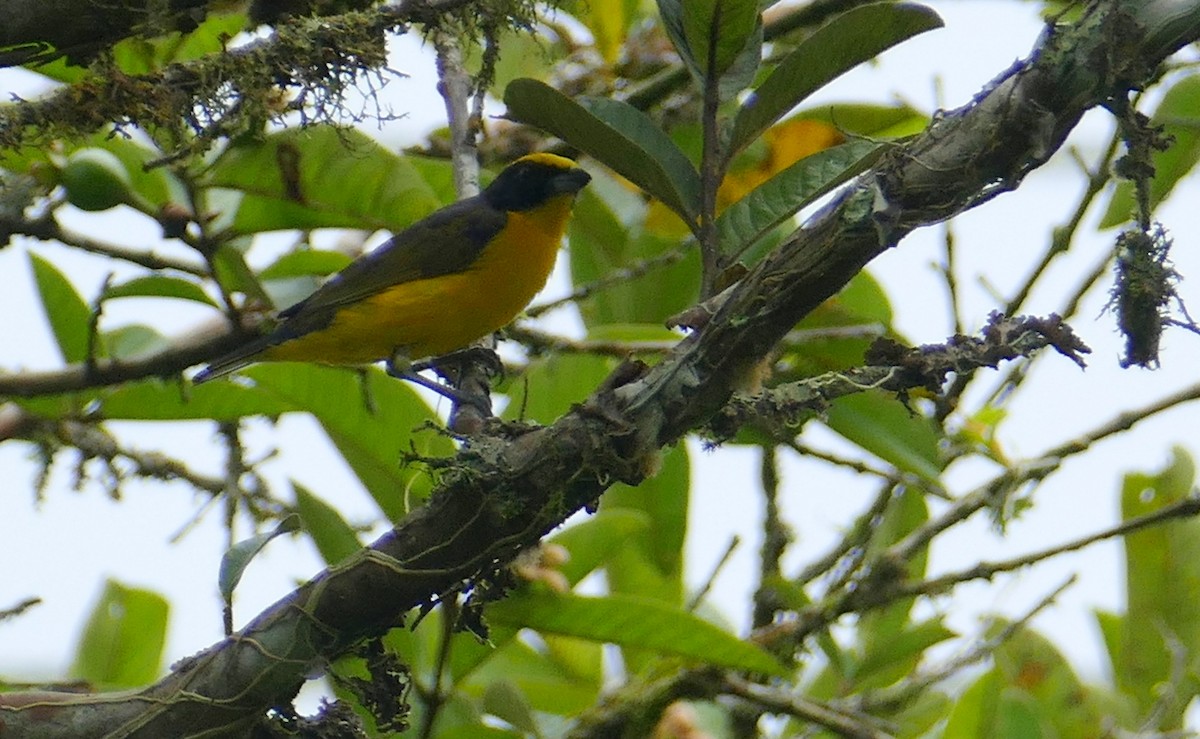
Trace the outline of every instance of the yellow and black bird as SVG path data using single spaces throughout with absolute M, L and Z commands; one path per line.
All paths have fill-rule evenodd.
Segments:
M 590 176 L 569 159 L 548 153 L 535 153 L 523 157 L 504 169 L 481 194 L 447 206 L 392 237 L 388 242 L 342 269 L 306 299 L 282 311 L 274 330 L 215 360 L 193 378 L 198 384 L 262 361 L 304 361 L 335 365 L 357 365 L 398 358 L 411 360 L 442 355 L 464 347 L 510 322 L 545 284 L 554 264 L 576 194 L 590 181 Z

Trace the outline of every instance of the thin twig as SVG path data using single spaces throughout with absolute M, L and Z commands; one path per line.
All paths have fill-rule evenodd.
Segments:
M 981 562 L 969 568 L 930 579 L 901 589 L 912 595 L 933 595 L 944 592 L 960 583 L 980 579 L 989 580 L 996 575 L 1024 568 L 1056 556 L 1078 550 L 1102 541 L 1131 533 L 1175 519 L 1192 517 L 1200 515 L 1200 496 L 1193 495 L 1153 512 L 1133 518 L 1114 526 L 1074 540 L 1029 554 L 997 562 Z
M 525 311 L 526 317 L 535 318 L 561 307 L 584 300 L 603 290 L 638 278 L 654 270 L 676 263 L 689 253 L 691 249 L 680 247 L 650 258 L 644 259 L 622 268 L 610 271 L 603 277 L 577 287 L 568 295 L 548 302 L 532 306 Z
M 777 449 L 774 445 L 761 447 L 760 481 L 764 504 L 764 517 L 762 527 L 763 538 L 759 558 L 759 584 L 753 596 L 753 608 L 752 625 L 755 629 L 773 622 L 775 614 L 782 606 L 772 582 L 782 577 L 781 560 L 793 538 L 792 532 L 780 514 L 779 505 L 779 477 Z
M 887 484 L 882 487 L 866 511 L 856 519 L 849 532 L 824 555 L 811 562 L 793 579 L 797 584 L 804 585 L 829 572 L 840 563 L 850 553 L 864 548 L 880 516 L 882 516 L 893 496 L 895 489 L 893 485 Z
M 790 716 L 828 729 L 847 739 L 892 739 L 893 734 L 877 726 L 878 720 L 865 714 L 834 707 L 827 704 L 812 700 L 792 692 L 753 683 L 735 675 L 727 675 L 724 688 L 730 693 L 761 706 L 770 712 Z
M 521 343 L 534 353 L 562 353 L 585 354 L 623 358 L 635 353 L 663 354 L 672 350 L 678 342 L 674 340 L 650 341 L 629 341 L 577 340 L 539 330 L 524 324 L 516 324 L 508 327 L 505 332 L 506 337 Z
M 42 599 L 37 597 L 29 597 L 8 608 L 0 609 L 0 622 L 14 618 L 19 616 L 30 609 L 42 603 Z
M 1068 458 L 1085 451 L 1098 441 L 1130 429 L 1139 422 L 1184 403 L 1200 399 L 1200 383 L 1180 390 L 1142 408 L 1121 413 L 1109 421 L 1078 437 L 1045 451 L 1041 456 L 1008 469 L 962 497 L 941 516 L 924 524 L 892 548 L 892 555 L 904 562 L 916 551 L 925 545 L 937 535 L 1004 497 L 1007 491 L 1026 483 L 1040 481 L 1059 469 Z
M 12 233 L 19 234 L 45 241 L 55 241 L 86 252 L 131 263 L 153 270 L 174 270 L 201 277 L 208 274 L 203 265 L 195 261 L 162 256 L 153 253 L 103 241 L 63 227 L 52 217 L 48 216 L 43 218 L 28 220 L 5 219 L 1 225 Z
M 922 490 L 944 500 L 953 500 L 952 496 L 937 480 L 922 478 L 912 473 L 899 470 L 886 470 L 875 467 L 861 460 L 845 457 L 811 447 L 794 437 L 781 441 L 799 454 L 821 460 L 831 464 L 849 469 L 859 473 L 872 475 L 880 478 L 891 486 L 902 485 Z
M 447 698 L 443 684 L 449 664 L 455 633 L 455 625 L 458 615 L 458 605 L 454 597 L 441 598 L 442 630 L 432 684 L 426 696 L 426 708 L 419 734 L 420 739 L 428 739 L 433 736 L 433 730 L 441 709 Z
M 710 591 L 716 580 L 736 550 L 740 546 L 741 538 L 735 535 L 730 539 L 729 543 L 702 586 L 692 597 L 684 608 L 690 612 L 698 608 Z
M 880 711 L 887 712 L 903 706 L 911 705 L 914 700 L 932 686 L 947 679 L 960 676 L 963 669 L 989 658 L 996 649 L 1011 639 L 1015 633 L 1026 626 L 1038 614 L 1053 604 L 1062 593 L 1078 581 L 1078 574 L 1072 574 L 1019 618 L 1007 623 L 996 635 L 978 640 L 965 652 L 932 669 L 916 674 L 885 690 L 875 691 L 861 696 L 855 702 L 856 709 L 869 712 Z

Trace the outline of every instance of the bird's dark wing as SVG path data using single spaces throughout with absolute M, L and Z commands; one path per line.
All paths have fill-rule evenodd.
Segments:
M 489 241 L 502 230 L 507 220 L 507 214 L 490 206 L 481 197 L 473 197 L 448 206 L 399 233 L 374 251 L 357 259 L 325 283 L 306 299 L 282 311 L 278 316 L 284 320 L 271 337 L 277 341 L 301 335 L 328 325 L 339 308 L 356 303 L 400 283 L 464 271 L 472 264 Z

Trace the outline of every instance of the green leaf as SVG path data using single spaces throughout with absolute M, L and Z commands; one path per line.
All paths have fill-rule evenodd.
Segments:
M 300 516 L 304 530 L 308 532 L 326 564 L 332 566 L 337 564 L 358 551 L 362 546 L 354 530 L 344 519 L 337 510 L 299 483 L 291 481 L 296 501 L 296 511 Z
M 882 145 L 864 140 L 851 142 L 818 152 L 802 159 L 761 184 L 744 197 L 726 208 L 716 220 L 720 250 L 728 254 L 741 253 L 798 212 L 802 208 L 846 182 L 872 165 L 882 152 Z
M 686 0 L 682 5 L 682 25 L 687 44 L 699 70 L 708 78 L 717 79 L 728 70 L 745 47 L 759 24 L 758 0 Z
M 1183 77 L 1166 92 L 1151 119 L 1151 124 L 1163 127 L 1162 134 L 1174 139 L 1166 151 L 1154 151 L 1150 159 L 1156 173 L 1149 183 L 1150 206 L 1152 210 L 1166 199 L 1179 181 L 1193 171 L 1200 158 L 1200 77 L 1192 74 Z M 1101 229 L 1114 227 L 1130 221 L 1136 210 L 1135 187 L 1131 181 L 1122 181 L 1116 187 L 1099 225 Z
M 777 383 L 791 382 L 860 365 L 865 352 L 876 337 L 882 334 L 901 339 L 891 328 L 892 310 L 887 294 L 867 270 L 862 270 L 840 292 L 817 307 L 786 337 L 779 359 L 780 370 L 774 378 Z
M 1162 685 L 1171 681 L 1175 656 L 1180 650 L 1189 655 L 1200 654 L 1200 614 L 1194 604 L 1200 601 L 1200 520 L 1186 519 L 1144 529 L 1125 536 L 1127 608 L 1120 644 L 1120 661 L 1115 676 L 1121 691 L 1134 697 L 1143 716 L 1154 707 L 1162 719 L 1156 728 L 1165 731 L 1181 728 L 1183 712 L 1198 687 L 1194 678 L 1187 679 L 1184 685 L 1174 685 L 1175 699 L 1168 705 L 1162 705 Z M 1174 447 L 1171 462 L 1157 473 L 1126 473 L 1121 492 L 1122 520 L 1148 514 L 1190 496 L 1195 476 L 1194 462 L 1182 447 Z
M 691 48 L 685 27 L 684 16 L 683 0 L 656 0 L 663 27 L 677 52 L 694 79 L 703 80 L 703 70 Z
M 583 522 L 570 526 L 550 537 L 549 542 L 563 546 L 569 553 L 570 559 L 558 568 L 573 586 L 603 564 L 615 553 L 628 543 L 642 537 L 651 530 L 651 518 L 641 511 L 624 508 L 607 509 L 598 512 Z
M 938 617 L 918 624 L 905 626 L 886 641 L 876 641 L 856 666 L 853 676 L 855 691 L 882 688 L 910 675 L 922 660 L 927 649 L 944 641 L 954 638 L 957 634 L 946 627 Z
M 544 424 L 550 424 L 576 404 L 582 402 L 587 396 L 609 373 L 615 364 L 613 360 L 595 355 L 581 354 L 553 354 L 546 357 L 532 360 L 523 375 L 505 388 L 513 401 L 505 409 L 502 417 L 512 420 L 526 420 Z
M 876 3 L 855 8 L 837 16 L 798 45 L 776 68 L 743 104 L 735 119 L 729 150 L 731 156 L 746 146 L 811 94 L 842 74 L 912 36 L 942 26 L 942 21 L 935 12 L 923 6 L 906 3 Z
M 144 420 L 159 421 L 209 419 L 220 421 L 232 421 L 249 416 L 262 416 L 274 418 L 297 408 L 262 390 L 237 383 L 211 383 L 186 388 L 178 381 L 153 378 L 122 385 L 106 393 L 101 400 L 100 413 L 105 419 Z
M 241 376 L 251 378 L 259 388 L 293 407 L 313 414 L 373 498 L 390 520 L 397 520 L 407 513 L 411 506 L 425 499 L 432 487 L 430 477 L 422 468 L 401 466 L 402 454 L 411 452 L 426 457 L 444 457 L 453 454 L 453 444 L 442 435 L 433 432 L 413 433 L 417 428 L 438 419 L 407 383 L 388 376 L 382 370 L 372 367 L 362 371 L 299 363 L 275 363 L 255 366 L 244 371 Z
M 107 357 L 119 360 L 125 360 L 153 355 L 172 347 L 172 342 L 152 327 L 138 324 L 120 327 L 103 333 L 102 340 Z
M 118 136 L 113 138 L 107 131 L 92 135 L 89 145 L 105 149 L 120 159 L 128 173 L 132 190 L 138 197 L 138 206 L 150 211 L 171 202 L 188 202 L 184 185 L 168 168 L 161 166 L 146 168 L 149 163 L 162 158 L 163 154 L 159 150 L 148 147 L 136 141 Z
M 281 535 L 297 531 L 300 526 L 299 516 L 289 515 L 275 527 L 272 531 L 257 535 L 237 543 L 223 554 L 218 573 L 218 590 L 226 603 L 232 602 L 233 592 L 249 564 L 269 542 Z
M 466 693 L 483 696 L 497 683 L 510 683 L 523 694 L 533 709 L 553 714 L 574 716 L 595 703 L 603 683 L 602 674 L 599 669 L 600 645 L 587 643 L 595 655 L 596 669 L 589 675 L 581 675 L 559 660 L 552 651 L 534 648 L 520 639 L 511 638 L 493 651 L 489 650 L 485 659 L 459 681 L 459 689 Z M 497 623 L 490 617 L 491 609 L 489 605 L 488 623 Z
M 112 59 L 123 73 L 130 75 L 143 75 L 159 71 L 169 64 L 190 60 L 224 51 L 230 38 L 242 31 L 248 20 L 244 13 L 228 13 L 208 12 L 198 26 L 188 33 L 172 32 L 153 38 L 147 38 L 140 34 L 126 37 L 112 47 Z
M 196 283 L 183 278 L 158 275 L 148 275 L 110 286 L 104 293 L 104 300 L 126 297 L 159 297 L 174 298 L 199 302 L 214 307 L 218 307 L 214 300 Z
M 579 197 L 569 229 L 571 274 L 574 286 L 590 284 L 611 275 L 614 270 L 630 267 L 679 248 L 679 238 L 658 235 L 647 230 L 641 222 L 623 223 L 606 202 L 587 188 Z M 700 259 L 697 249 L 687 249 L 683 257 L 674 264 L 654 269 L 636 278 L 621 281 L 596 291 L 579 306 L 582 317 L 589 329 L 612 324 L 662 324 L 665 319 L 695 303 L 698 295 L 700 278 Z M 647 215 L 644 209 L 633 217 L 644 219 Z
M 62 273 L 52 263 L 33 252 L 29 252 L 29 260 L 45 314 L 55 338 L 64 361 L 68 363 L 82 362 L 88 358 L 89 328 L 92 318 L 92 310 Z M 102 347 L 97 346 L 97 352 L 102 353 Z
M 510 679 L 501 678 L 487 684 L 482 701 L 482 706 L 485 712 L 499 718 L 527 735 L 537 735 L 537 725 L 530 702 L 524 692 Z
M 652 599 L 622 595 L 615 595 L 599 598 L 540 592 L 527 592 L 488 606 L 486 613 L 489 621 L 516 627 L 527 627 L 542 632 L 588 639 L 672 655 L 705 664 L 782 676 L 787 674 L 787 669 L 759 647 L 742 640 L 691 614 Z
M 242 239 L 224 242 L 217 250 L 212 260 L 213 273 L 216 280 L 228 293 L 239 292 L 260 302 L 264 305 L 273 305 L 272 301 L 244 259 Z
M 351 257 L 341 252 L 327 250 L 305 249 L 286 253 L 258 274 L 258 278 L 262 281 L 311 276 L 323 277 L 339 271 L 352 262 Z
M 930 621 L 914 626 L 909 619 L 916 598 L 909 597 L 900 599 L 881 608 L 862 614 L 858 622 L 859 637 L 866 666 L 856 665 L 848 677 L 860 676 L 871 688 L 887 685 L 908 674 L 920 659 L 920 654 L 909 650 L 920 647 L 926 639 L 940 640 L 949 637 L 939 622 Z M 880 520 L 873 526 L 865 557 L 868 562 L 884 553 L 887 549 L 906 537 L 929 520 L 929 509 L 924 494 L 915 487 L 909 487 L 889 501 Z M 906 581 L 917 582 L 924 578 L 928 556 L 928 548 L 924 547 L 907 562 L 903 571 L 896 574 Z
M 1055 735 L 1048 733 L 1045 720 L 1034 701 L 1029 695 L 1018 689 L 1010 687 L 1001 690 L 995 725 L 995 733 L 989 736 L 1004 737 L 1019 737 L 1023 739 L 1050 739 Z
M 686 536 L 690 488 L 690 468 L 687 449 L 683 444 L 661 451 L 661 456 L 657 461 L 658 468 L 649 478 L 636 488 L 620 483 L 613 485 L 605 494 L 600 507 L 605 511 L 633 510 L 649 516 L 651 529 L 654 535 L 638 542 L 626 550 L 641 549 L 659 574 L 671 583 L 674 593 L 659 593 L 659 597 L 678 603 L 682 593 L 683 553 Z M 620 580 L 620 573 L 609 569 L 610 578 Z M 647 592 L 638 592 L 642 595 L 654 595 Z
M 956 739 L 988 739 L 1004 736 L 995 732 L 1000 699 L 999 694 L 1003 686 L 1002 677 L 998 669 L 993 668 L 982 675 L 963 691 L 955 702 L 942 735 L 948 739 L 952 737 Z
M 718 81 L 718 100 L 722 103 L 735 99 L 739 94 L 754 82 L 762 62 L 763 42 L 763 30 L 760 18 L 756 16 L 753 32 L 748 36 L 741 51 L 736 56 L 731 64 L 723 73 Z
M 698 172 L 679 148 L 646 114 L 623 102 L 607 98 L 582 98 L 577 102 L 544 83 L 531 79 L 518 79 L 509 84 L 504 95 L 508 118 L 541 128 L 595 158 L 664 203 L 690 224 L 695 224 L 699 203 L 700 181 Z
M 828 410 L 825 420 L 827 426 L 852 442 L 901 470 L 915 474 L 927 480 L 937 480 L 944 465 L 938 454 L 939 437 L 930 419 L 912 413 L 891 394 L 872 391 L 837 399 Z
M 290 129 L 269 135 L 261 140 L 231 146 L 219 157 L 206 177 L 207 186 L 233 189 L 245 193 L 231 222 L 219 222 L 219 226 L 241 234 L 296 228 L 342 227 L 399 231 L 442 205 L 416 166 L 356 130 L 324 126 L 313 126 L 302 129 Z
M 1097 608 L 1092 611 L 1097 627 L 1101 634 L 1109 664 L 1109 669 L 1114 676 L 1118 675 L 1122 667 L 1121 662 L 1121 656 L 1123 652 L 1124 618 L 1121 614 Z
M 93 684 L 117 688 L 135 687 L 150 683 L 159 676 L 169 615 L 169 603 L 160 595 L 151 591 L 126 586 L 113 580 L 108 580 L 84 628 L 71 671 L 73 676 Z
M 878 139 L 892 139 L 914 135 L 922 131 L 929 124 L 929 116 L 906 105 L 887 106 L 864 104 L 831 104 L 801 111 L 787 120 L 807 120 L 825 123 L 850 136 L 868 137 Z
M 1046 735 L 1066 739 L 1084 739 L 1103 735 L 1107 712 L 1096 699 L 1095 692 L 1084 685 L 1052 642 L 1029 628 L 1021 628 L 995 650 L 993 658 L 997 668 L 1009 684 L 1031 699 L 1030 705 Z M 992 635 L 1009 624 L 999 619 L 988 631 Z

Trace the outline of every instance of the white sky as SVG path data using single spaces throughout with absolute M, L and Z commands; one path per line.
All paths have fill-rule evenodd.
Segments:
M 22 445 L 0 444 L 0 539 L 12 560 L 0 585 L 0 608 L 36 594 L 45 602 L 18 620 L 0 624 L 0 674 L 11 679 L 58 678 L 70 663 L 76 635 L 105 577 L 163 592 L 173 604 L 168 662 L 195 652 L 221 637 L 216 571 L 225 544 L 219 509 L 210 512 L 180 544 L 167 542 L 195 514 L 201 500 L 182 485 L 134 482 L 125 486 L 125 501 L 113 503 L 94 485 L 72 493 L 70 465 L 58 466 L 42 503 L 35 506 L 30 485 L 36 469 Z M 1160 371 L 1120 370 L 1121 341 L 1111 315 L 1102 315 L 1106 286 L 1091 295 L 1073 326 L 1093 350 L 1086 373 L 1064 358 L 1046 357 L 1016 403 L 1001 439 L 1010 457 L 1033 456 L 1112 417 L 1195 381 L 1200 338 L 1178 330 L 1167 333 Z M 1169 459 L 1170 444 L 1183 443 L 1195 455 L 1196 407 L 1170 412 L 1068 464 L 1038 493 L 1036 508 L 1011 526 L 1007 540 L 996 538 L 982 517 L 937 540 L 930 569 L 935 573 L 1037 549 L 1115 522 L 1121 472 L 1158 469 Z M 1031 48 L 1041 30 L 1032 2 L 933 2 L 948 25 L 888 52 L 881 64 L 851 72 L 813 101 L 893 100 L 897 94 L 926 111 L 936 107 L 933 79 L 938 76 L 945 108 L 963 104 L 990 79 Z M 1007 296 L 1029 271 L 1054 225 L 1061 223 L 1077 201 L 1082 181 L 1069 158 L 1061 157 L 1029 178 L 1017 193 L 1006 195 L 955 221 L 963 311 L 972 331 L 996 305 L 979 276 Z M 1105 659 L 1089 609 L 1120 607 L 1123 587 L 1118 545 L 1106 544 L 1041 565 L 1035 571 L 963 588 L 937 604 L 960 632 L 975 633 L 982 612 L 1021 613 L 1076 571 L 1081 580 L 1035 622 L 1091 679 L 1101 676 Z M 689 583 L 701 582 L 734 533 L 744 542 L 716 584 L 712 596 L 735 624 L 746 625 L 758 543 L 757 457 L 741 449 L 703 453 L 693 444 L 694 505 L 689 546 Z M 20 239 L 1 252 L 0 315 L 17 316 L 0 347 L 0 368 L 52 368 L 58 360 L 29 281 L 26 251 L 35 251 L 67 267 L 82 293 L 93 295 L 107 271 L 125 268 Z M 783 504 L 799 538 L 787 561 L 794 567 L 826 549 L 874 494 L 874 482 L 785 455 Z M 287 418 L 274 430 L 264 422 L 248 423 L 251 448 L 264 451 L 278 445 L 280 456 L 264 467 L 280 492 L 293 477 L 336 504 L 351 521 L 371 520 L 376 510 L 309 418 Z M 876 261 L 871 268 L 895 303 L 898 328 L 917 343 L 942 341 L 949 334 L 944 287 L 932 265 L 940 256 L 941 229 L 925 229 Z M 240 625 L 321 567 L 305 541 L 277 540 L 251 565 L 238 591 L 237 621 Z M 388 85 L 397 111 L 411 114 L 381 134 L 388 146 L 410 141 L 441 119 L 441 102 L 432 89 L 432 65 L 411 38 L 399 41 L 391 66 L 413 75 Z M 135 447 L 188 451 L 195 468 L 219 475 L 222 454 L 210 424 L 112 424 Z M 1113 234 L 1094 235 L 1095 213 L 1082 228 L 1079 249 L 1057 260 L 1045 287 L 1034 293 L 1026 312 L 1043 314 L 1060 308 L 1060 293 L 1095 263 Z M 1191 181 L 1159 215 L 1176 238 L 1175 264 L 1183 275 L 1200 281 L 1200 257 L 1191 247 L 1200 231 L 1193 208 L 1197 186 Z M 151 223 L 116 212 L 78 215 L 72 222 L 81 229 L 107 228 L 110 237 L 183 254 L 182 247 L 159 242 Z M 1072 140 L 1091 160 L 1112 126 L 1104 114 L 1092 113 Z M 990 473 L 984 465 L 964 465 L 949 475 L 953 490 L 963 491 Z M 811 445 L 846 452 L 847 445 L 812 423 L 803 440 Z M 172 331 L 208 316 L 203 310 L 187 308 L 164 314 Z M 26 93 L 8 73 L 0 78 L 0 91 Z M 1184 296 L 1200 305 L 1195 281 L 1183 284 Z M 547 291 L 561 294 L 567 281 L 559 273 Z M 129 320 L 146 308 L 131 306 Z M 554 327 L 576 330 L 568 320 Z

